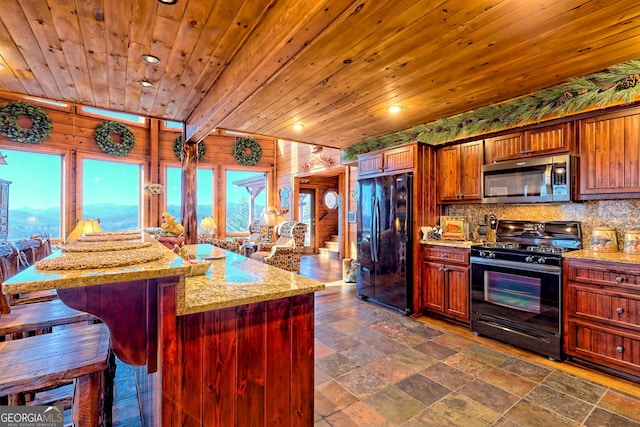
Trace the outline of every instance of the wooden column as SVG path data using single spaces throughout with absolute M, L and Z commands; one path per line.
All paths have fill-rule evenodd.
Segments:
M 197 216 L 197 169 L 198 165 L 197 156 L 197 142 L 188 142 L 183 144 L 182 149 L 182 203 L 181 222 L 184 227 L 184 238 L 185 244 L 197 244 L 198 225 Z M 184 140 L 184 131 L 183 133 L 183 142 Z

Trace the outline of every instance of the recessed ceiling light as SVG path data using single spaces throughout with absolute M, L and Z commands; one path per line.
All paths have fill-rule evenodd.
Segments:
M 145 79 L 138 81 L 138 84 L 143 87 L 147 88 L 151 88 L 154 87 L 154 84 Z
M 301 131 L 304 127 L 304 125 L 299 123 L 295 123 L 297 124 L 293 124 L 293 129 L 296 131 Z
M 393 106 L 388 107 L 387 111 L 393 114 L 400 112 L 402 109 L 402 107 L 397 105 L 393 105 Z
M 158 0 L 159 2 L 164 4 L 171 5 L 176 4 L 178 0 Z
M 156 65 L 154 64 L 158 64 L 162 61 L 159 58 L 153 55 L 149 54 L 145 54 L 141 55 L 141 60 L 146 63 L 149 64 Z

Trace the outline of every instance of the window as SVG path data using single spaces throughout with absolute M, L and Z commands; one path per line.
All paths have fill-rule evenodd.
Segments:
M 259 220 L 261 214 L 266 207 L 266 173 L 259 173 L 243 171 L 236 171 L 230 170 L 226 172 L 226 233 L 247 233 L 249 224 L 256 220 Z
M 99 218 L 101 226 L 104 231 L 133 230 L 141 228 L 140 207 L 142 182 L 142 167 L 138 164 L 83 159 L 83 184 L 82 188 L 83 218 Z
M 117 112 L 93 107 L 84 106 L 80 107 L 82 111 L 91 115 L 95 116 L 108 118 L 112 120 L 125 121 L 133 123 L 142 124 L 146 122 L 145 118 L 139 115 Z
M 167 167 L 166 172 L 166 212 L 175 217 L 179 222 L 181 217 L 182 186 L 181 167 Z
M 47 233 L 55 239 L 61 238 L 62 208 L 62 166 L 63 155 L 40 154 L 2 149 L 2 154 L 7 155 L 6 159 L 7 165 L 0 166 L 2 179 L 12 182 L 9 187 L 9 204 L 8 239 L 13 240 L 29 238 L 32 234 Z
M 214 215 L 213 206 L 214 169 L 199 168 L 197 174 L 197 191 L 196 195 L 197 201 L 197 212 L 198 224 L 202 217 Z M 177 167 L 167 167 L 166 174 L 166 199 L 167 212 L 172 215 L 179 221 L 181 221 L 182 183 L 182 175 L 181 168 Z

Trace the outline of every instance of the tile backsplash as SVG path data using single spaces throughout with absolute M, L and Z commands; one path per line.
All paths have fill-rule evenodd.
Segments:
M 599 226 L 609 226 L 616 229 L 619 247 L 621 251 L 624 243 L 624 235 L 626 231 L 640 229 L 640 199 L 630 199 L 626 200 L 609 200 L 591 201 L 580 203 L 528 204 L 516 205 L 512 204 L 500 205 L 475 204 L 463 205 L 448 205 L 445 210 L 445 215 L 462 215 L 473 219 L 477 223 L 484 222 L 484 217 L 493 214 L 499 219 L 542 221 L 580 221 L 583 238 L 583 248 L 588 248 L 593 228 Z

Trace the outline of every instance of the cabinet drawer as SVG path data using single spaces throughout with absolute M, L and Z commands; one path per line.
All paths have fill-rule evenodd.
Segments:
M 454 249 L 446 247 L 441 247 L 433 246 L 424 249 L 424 258 L 431 261 L 450 262 L 468 264 L 470 251 L 463 249 Z
M 575 307 L 572 306 L 570 315 L 578 316 L 596 321 L 605 321 L 612 326 L 620 326 L 640 330 L 640 295 L 636 296 L 621 295 L 612 292 L 600 291 L 569 283 L 570 300 L 574 301 Z
M 622 266 L 618 264 L 599 267 L 592 262 L 576 262 L 572 261 L 565 270 L 568 280 L 579 281 L 579 282 L 597 285 L 618 286 L 622 286 L 630 285 L 632 289 L 636 289 L 640 293 L 640 271 L 634 266 L 630 264 L 626 264 Z
M 595 362 L 636 375 L 640 375 L 640 337 L 636 334 L 630 334 L 606 328 L 600 328 L 588 323 L 569 321 L 567 334 L 566 349 L 567 354 Z

